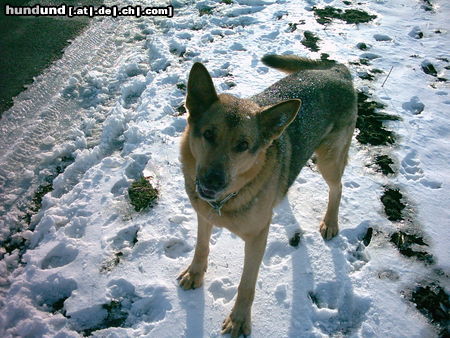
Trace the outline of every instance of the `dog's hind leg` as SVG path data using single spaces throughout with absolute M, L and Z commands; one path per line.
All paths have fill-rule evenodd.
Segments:
M 347 162 L 348 152 L 354 128 L 353 126 L 349 126 L 341 130 L 334 132 L 332 131 L 323 141 L 319 147 L 315 150 L 317 157 L 317 165 L 329 188 L 329 194 L 327 210 L 323 219 L 320 225 L 320 231 L 323 238 L 328 240 L 334 237 L 338 232 L 338 216 L 342 190 L 341 179 Z
M 207 263 L 209 252 L 209 243 L 211 235 L 212 229 L 212 224 L 206 221 L 202 216 L 198 215 L 198 225 L 197 242 L 196 246 L 193 260 L 189 267 L 180 274 L 178 278 L 180 286 L 185 290 L 199 288 L 202 284 L 205 272 L 207 268 Z

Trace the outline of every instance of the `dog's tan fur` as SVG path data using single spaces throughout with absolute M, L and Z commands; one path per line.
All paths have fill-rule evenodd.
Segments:
M 187 193 L 198 216 L 197 245 L 192 263 L 179 277 L 181 288 L 188 289 L 200 287 L 206 270 L 209 251 L 209 242 L 213 225 L 227 228 L 245 241 L 245 257 L 243 271 L 235 304 L 230 314 L 223 323 L 223 333 L 231 333 L 232 337 L 251 334 L 251 310 L 259 268 L 265 249 L 273 208 L 282 200 L 291 184 L 313 152 L 317 154 L 317 165 L 329 187 L 329 202 L 325 216 L 320 225 L 320 232 L 325 239 L 330 239 L 338 233 L 338 212 L 342 190 L 341 182 L 356 118 L 356 99 L 350 75 L 344 66 L 328 61 L 314 61 L 302 58 L 268 55 L 262 59 L 265 64 L 282 70 L 291 74 L 259 94 L 247 99 L 241 99 L 225 94 L 217 95 L 210 75 L 202 64 L 196 62 L 190 73 L 186 103 L 189 113 L 188 124 L 181 143 L 181 158 Z M 213 208 L 211 203 L 220 203 L 217 208 Z M 225 204 L 220 202 L 229 197 Z

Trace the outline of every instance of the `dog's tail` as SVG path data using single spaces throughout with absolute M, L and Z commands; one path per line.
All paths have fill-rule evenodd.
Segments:
M 294 73 L 301 70 L 324 69 L 328 69 L 336 65 L 336 62 L 331 60 L 313 60 L 306 58 L 293 55 L 282 55 L 266 54 L 261 60 L 265 65 L 282 71 L 288 73 Z

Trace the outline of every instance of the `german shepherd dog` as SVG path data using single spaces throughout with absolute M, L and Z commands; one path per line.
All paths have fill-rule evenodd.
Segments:
M 181 142 L 181 159 L 186 191 L 198 217 L 197 243 L 192 264 L 177 277 L 183 290 L 201 287 L 207 265 L 210 238 L 213 225 L 226 228 L 245 240 L 245 260 L 236 301 L 229 316 L 223 321 L 222 334 L 231 333 L 232 337 L 251 334 L 251 307 L 253 303 L 258 272 L 264 253 L 273 209 L 283 198 L 301 170 L 315 151 L 318 167 L 329 188 L 328 206 L 320 227 L 321 234 L 327 241 L 338 234 L 338 212 L 342 190 L 341 179 L 347 160 L 347 155 L 355 125 L 357 110 L 356 96 L 350 73 L 345 66 L 329 60 L 316 61 L 294 56 L 265 55 L 262 60 L 264 64 L 290 74 L 257 95 L 244 99 L 227 94 L 217 94 L 212 80 L 206 68 L 200 63 L 194 63 L 189 75 L 186 104 L 189 114 L 188 123 Z

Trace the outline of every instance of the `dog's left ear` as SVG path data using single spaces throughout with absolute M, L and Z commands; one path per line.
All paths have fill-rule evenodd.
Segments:
M 212 79 L 204 65 L 198 62 L 193 65 L 189 75 L 186 102 L 186 106 L 189 112 L 189 117 L 194 119 L 198 117 L 208 109 L 211 105 L 213 103 L 219 99 L 216 93 Z
M 270 141 L 280 137 L 283 132 L 286 128 L 295 118 L 301 106 L 301 100 L 297 99 L 290 100 L 284 101 L 264 110 L 258 114 L 258 122 L 260 129 L 262 133 L 262 136 L 265 141 Z

